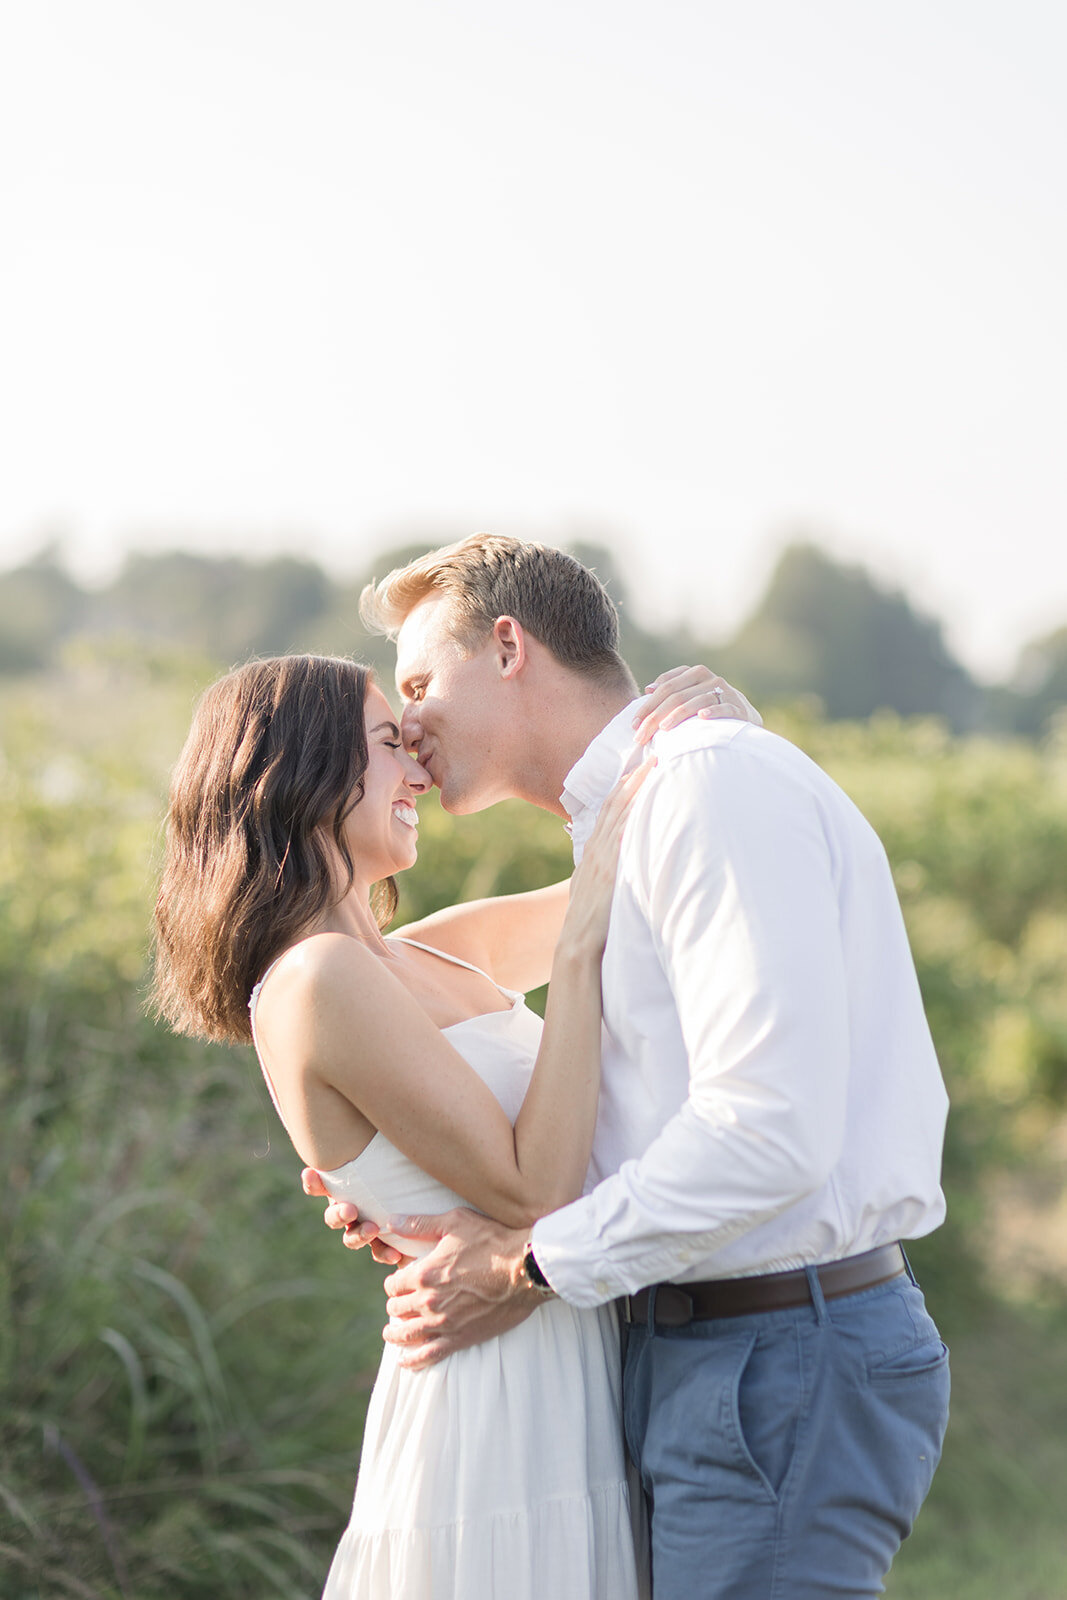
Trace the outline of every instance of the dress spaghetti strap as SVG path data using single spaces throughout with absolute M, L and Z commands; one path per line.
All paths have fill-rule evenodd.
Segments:
M 472 971 L 487 979 L 498 991 L 513 1002 L 520 992 L 507 989 L 498 983 L 483 969 L 470 962 L 417 940 L 400 935 L 391 935 L 398 942 L 403 942 L 439 957 L 444 960 Z
M 270 974 L 289 951 L 283 951 L 267 968 L 254 986 L 248 1002 L 252 1039 L 265 1083 L 278 1116 L 287 1133 L 291 1133 L 281 1109 L 278 1097 L 260 1046 L 256 1025 L 256 1012 L 261 991 Z M 417 940 L 394 934 L 396 942 L 402 942 L 425 951 L 453 964 L 461 966 L 482 976 L 510 1002 L 510 1007 L 514 1012 L 517 1002 L 524 998 L 520 992 L 509 990 L 499 984 L 483 969 L 465 960 Z M 460 1027 L 473 1020 L 482 1020 L 478 1017 L 465 1019 L 451 1027 Z M 450 1027 L 446 1027 L 441 1032 L 448 1032 Z

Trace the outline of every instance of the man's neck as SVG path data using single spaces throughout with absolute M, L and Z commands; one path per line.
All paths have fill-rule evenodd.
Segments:
M 561 797 L 567 775 L 596 737 L 634 698 L 633 692 L 626 686 L 591 688 L 584 682 L 580 691 L 560 698 L 551 718 L 539 718 L 531 731 L 528 767 L 524 775 L 521 797 L 560 817 L 567 816 Z

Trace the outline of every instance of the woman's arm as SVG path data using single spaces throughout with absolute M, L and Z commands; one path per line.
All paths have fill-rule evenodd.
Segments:
M 501 895 L 445 908 L 399 930 L 401 937 L 410 937 L 468 961 L 488 972 L 500 986 L 525 993 L 547 982 L 569 902 L 571 879 L 541 889 L 510 895 Z
M 531 1083 L 514 1128 L 492 1093 L 379 958 L 356 940 L 335 932 L 312 936 L 284 957 L 260 997 L 256 1027 L 286 1119 L 295 1131 L 299 1153 L 309 1165 L 330 1170 L 352 1155 L 335 1144 L 346 1137 L 343 1118 L 327 1119 L 328 1133 L 312 1134 L 306 1112 L 311 1097 L 331 1088 L 420 1167 L 485 1212 L 511 1227 L 524 1227 L 582 1193 L 595 1123 L 600 1061 L 600 969 L 625 811 L 648 770 L 647 764 L 612 792 L 575 878 L 552 969 L 552 987 L 541 1045 Z
M 507 896 L 496 896 L 445 908 L 403 929 L 404 934 L 471 962 L 485 970 L 503 987 L 526 992 L 548 982 L 553 954 L 568 904 L 568 880 L 539 890 Z M 647 743 L 657 731 L 675 726 L 696 715 L 709 720 L 723 717 L 762 723 L 760 716 L 740 691 L 702 666 L 674 668 L 660 675 L 651 686 L 634 733 L 639 743 Z

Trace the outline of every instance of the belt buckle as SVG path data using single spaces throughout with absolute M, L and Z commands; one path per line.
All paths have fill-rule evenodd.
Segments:
M 668 1327 L 680 1327 L 688 1325 L 694 1319 L 694 1306 L 690 1295 L 680 1286 L 670 1283 L 661 1283 L 653 1285 L 637 1294 L 621 1296 L 619 1301 L 622 1320 L 626 1325 L 643 1325 L 649 1322 L 649 1311 L 651 1307 L 653 1323 Z
M 682 1286 L 666 1283 L 657 1286 L 655 1290 L 654 1321 L 666 1327 L 683 1327 L 692 1322 L 694 1315 L 694 1307 L 692 1299 Z

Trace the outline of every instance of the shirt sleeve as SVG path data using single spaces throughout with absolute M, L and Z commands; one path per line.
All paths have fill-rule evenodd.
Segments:
M 537 1260 L 557 1292 L 576 1305 L 593 1305 L 683 1273 L 738 1235 L 781 1212 L 824 1184 L 839 1157 L 844 1129 L 848 1056 L 846 988 L 832 850 L 816 802 L 804 786 L 734 747 L 690 750 L 666 763 L 651 781 L 624 845 L 625 891 L 635 895 L 674 998 L 689 1063 L 688 1097 L 639 1159 L 628 1162 L 583 1198 L 539 1221 L 532 1234 Z

